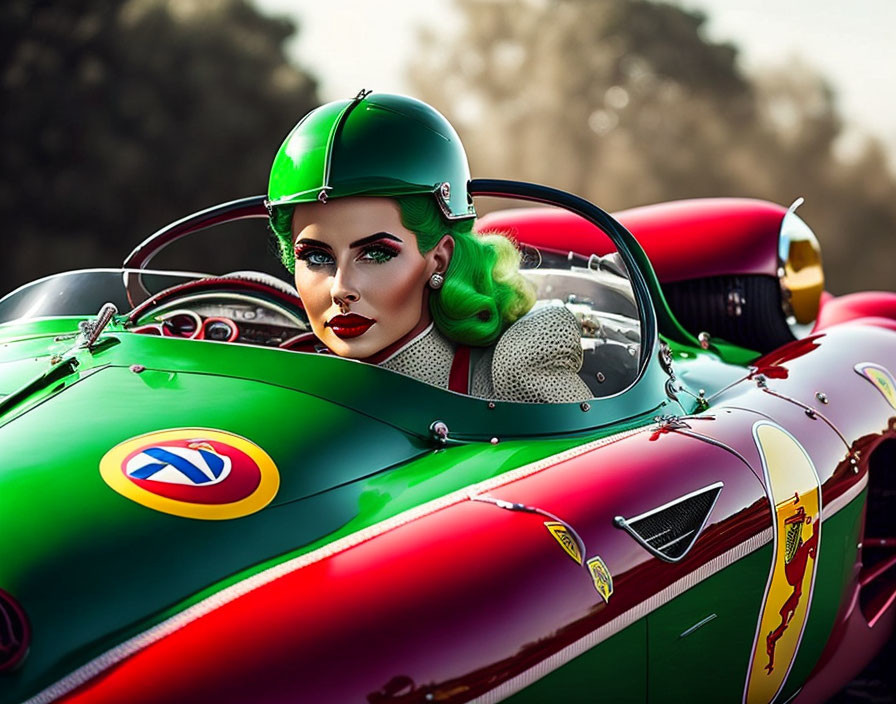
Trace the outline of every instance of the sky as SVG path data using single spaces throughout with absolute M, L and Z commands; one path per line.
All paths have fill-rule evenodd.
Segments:
M 730 41 L 739 47 L 741 62 L 747 71 L 770 65 L 783 66 L 797 58 L 821 71 L 835 88 L 841 112 L 849 126 L 845 147 L 858 142 L 857 136 L 868 132 L 884 140 L 896 165 L 896 41 L 892 40 L 896 24 L 896 0 L 680 0 L 676 2 L 684 8 L 701 10 L 708 16 L 707 35 L 715 41 Z M 321 98 L 328 100 L 350 97 L 363 88 L 392 92 L 410 92 L 403 73 L 413 58 L 417 27 L 428 26 L 451 31 L 459 24 L 449 0 L 254 0 L 265 12 L 287 15 L 297 19 L 301 31 L 289 49 L 294 58 L 320 79 Z

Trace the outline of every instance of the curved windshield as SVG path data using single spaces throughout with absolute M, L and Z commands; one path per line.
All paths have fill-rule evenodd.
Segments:
M 93 315 L 104 304 L 111 301 L 121 313 L 130 310 L 156 293 L 185 282 L 203 278 L 204 274 L 180 272 L 143 271 L 124 269 L 95 269 L 68 272 L 47 277 L 25 285 L 0 299 L 0 324 L 13 321 L 44 317 Z

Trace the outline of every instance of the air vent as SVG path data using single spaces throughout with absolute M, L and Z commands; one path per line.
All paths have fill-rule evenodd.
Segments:
M 702 530 L 723 487 L 723 482 L 718 482 L 686 495 L 657 508 L 632 518 L 616 517 L 615 524 L 625 530 L 652 554 L 665 561 L 676 562 L 682 559 L 693 545 Z

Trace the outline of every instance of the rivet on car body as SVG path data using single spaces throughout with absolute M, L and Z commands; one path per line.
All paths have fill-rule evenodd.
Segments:
M 496 437 L 492 437 L 490 441 L 490 442 L 492 445 L 496 445 L 499 443 L 499 439 Z
M 828 398 L 824 392 L 816 392 L 815 396 L 817 400 L 823 404 L 828 404 L 829 402 Z
M 595 376 L 598 383 L 602 383 L 606 380 L 606 376 L 601 372 L 597 372 Z
M 591 409 L 591 405 L 587 402 L 582 402 L 580 406 L 581 410 L 585 412 L 589 411 Z
M 490 410 L 495 408 L 496 406 L 496 405 L 493 401 L 489 401 L 487 406 Z
M 814 410 L 810 408 L 806 408 L 805 413 L 808 417 L 812 419 L 816 419 L 817 418 L 817 414 Z
M 698 339 L 701 349 L 708 350 L 710 346 L 711 337 L 708 332 L 700 332 L 698 335 Z
M 129 368 L 131 372 L 139 374 L 146 370 L 144 365 L 137 364 L 134 364 L 129 366 Z
M 438 443 L 443 445 L 447 443 L 449 432 L 448 426 L 442 421 L 434 421 L 430 426 L 430 432 L 434 440 Z

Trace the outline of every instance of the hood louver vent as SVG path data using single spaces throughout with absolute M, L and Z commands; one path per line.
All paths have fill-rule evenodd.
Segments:
M 665 561 L 676 562 L 682 559 L 688 552 L 701 532 L 723 487 L 723 483 L 719 482 L 686 495 L 650 511 L 631 518 L 617 516 L 614 521 L 617 526 L 625 530 L 653 555 Z

